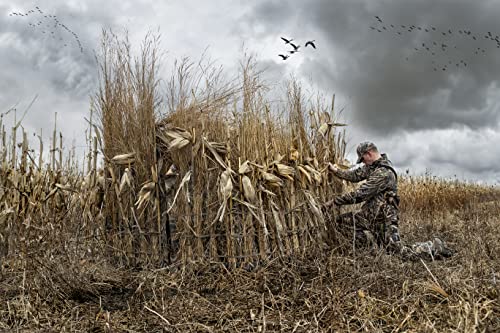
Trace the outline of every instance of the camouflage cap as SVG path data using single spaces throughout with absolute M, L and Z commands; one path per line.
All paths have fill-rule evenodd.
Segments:
M 371 150 L 378 150 L 374 143 L 367 141 L 360 143 L 357 148 L 357 154 L 358 158 L 356 163 L 361 163 L 363 160 L 363 154 Z

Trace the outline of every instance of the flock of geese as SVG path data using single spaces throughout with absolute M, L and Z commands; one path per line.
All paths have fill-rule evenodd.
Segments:
M 29 10 L 25 13 L 19 12 L 11 12 L 8 16 L 23 18 L 31 18 L 36 19 L 28 22 L 28 26 L 35 31 L 39 32 L 48 36 L 54 39 L 58 39 L 61 43 L 62 41 L 64 47 L 68 47 L 68 41 L 55 32 L 58 32 L 58 29 L 63 29 L 70 34 L 77 44 L 81 52 L 83 53 L 84 49 L 78 35 L 67 26 L 60 21 L 57 16 L 45 13 L 37 6 L 33 9 Z
M 493 46 L 500 49 L 500 36 L 490 31 L 481 33 L 472 31 L 466 28 L 458 29 L 439 29 L 433 26 L 399 25 L 384 22 L 379 16 L 374 16 L 376 22 L 369 28 L 378 33 L 387 33 L 398 36 L 402 36 L 412 34 L 419 34 L 423 41 L 413 46 L 413 51 L 418 52 L 422 52 L 434 58 L 432 61 L 434 71 L 440 70 L 445 71 L 451 68 L 467 67 L 469 59 L 473 56 L 481 56 L 486 54 L 487 50 L 484 46 L 484 40 Z M 407 62 L 410 57 L 406 57 Z
M 286 37 L 281 37 L 281 38 L 285 43 L 289 45 L 294 49 L 288 50 L 288 52 L 284 54 L 279 54 L 277 55 L 283 59 L 281 60 L 285 60 L 291 57 L 289 56 L 298 52 L 301 46 L 295 43 L 293 43 L 293 39 L 285 38 Z M 316 49 L 315 40 L 309 40 L 311 41 L 307 41 L 304 45 L 305 48 L 309 46 L 310 46 L 314 49 Z

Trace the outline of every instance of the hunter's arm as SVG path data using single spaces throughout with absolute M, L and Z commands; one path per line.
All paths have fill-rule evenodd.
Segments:
M 395 178 L 394 174 L 390 170 L 383 168 L 379 168 L 373 172 L 366 183 L 362 184 L 357 190 L 344 194 L 340 196 L 335 199 L 335 204 L 339 205 L 352 204 L 363 202 L 369 199 L 379 193 L 386 190 L 391 182 L 396 180 L 392 179 Z
M 361 166 L 363 167 L 356 168 L 352 168 L 347 170 L 335 169 L 332 170 L 332 173 L 336 176 L 342 179 L 344 179 L 351 182 L 358 182 L 367 179 L 368 172 L 369 170 L 367 166 Z

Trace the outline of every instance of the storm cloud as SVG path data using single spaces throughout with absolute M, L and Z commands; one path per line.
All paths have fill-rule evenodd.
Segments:
M 462 0 L 374 1 L 365 0 L 259 1 L 189 1 L 174 3 L 148 1 L 56 1 L 20 2 L 0 0 L 0 44 L 2 75 L 0 83 L 0 103 L 5 111 L 15 104 L 22 110 L 36 94 L 38 98 L 26 117 L 25 126 L 29 131 L 50 133 L 53 123 L 53 113 L 58 112 L 59 121 L 66 136 L 81 141 L 89 106 L 89 96 L 96 91 L 98 80 L 95 53 L 99 46 L 102 29 L 110 28 L 119 33 L 127 30 L 132 44 L 138 47 L 148 30 L 161 33 L 161 46 L 166 55 L 162 60 L 162 76 L 169 78 L 169 64 L 185 55 L 196 61 L 205 52 L 234 77 L 244 52 L 255 54 L 265 79 L 272 84 L 293 76 L 309 84 L 327 96 L 335 93 L 338 108 L 344 108 L 343 116 L 348 123 L 348 152 L 352 160 L 357 141 L 372 140 L 392 158 L 398 168 L 421 172 L 431 169 L 439 175 L 456 175 L 470 179 L 491 181 L 500 177 L 495 158 L 500 150 L 494 143 L 500 136 L 499 122 L 500 24 L 497 19 L 500 8 L 498 1 L 475 2 Z M 58 26 L 51 35 L 49 23 L 54 21 L 35 12 L 25 17 L 9 16 L 12 12 L 27 12 L 36 6 L 43 10 L 45 15 L 54 15 L 77 35 L 84 52 L 72 34 Z M 289 52 L 290 47 L 281 40 L 282 35 L 303 46 L 285 62 L 277 54 Z M 30 25 L 43 21 L 47 30 L 45 34 Z M 318 49 L 304 48 L 306 40 L 315 40 Z

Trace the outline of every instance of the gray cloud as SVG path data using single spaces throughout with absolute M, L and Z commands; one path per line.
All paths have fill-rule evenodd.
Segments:
M 447 175 L 457 173 L 473 179 L 499 178 L 492 152 L 491 143 L 500 138 L 498 126 L 499 105 L 497 101 L 500 73 L 500 50 L 494 42 L 483 37 L 490 31 L 495 36 L 500 34 L 500 24 L 496 19 L 500 4 L 492 0 L 477 2 L 463 0 L 419 1 L 408 0 L 376 2 L 368 0 L 261 1 L 251 2 L 214 0 L 210 2 L 190 0 L 180 3 L 140 0 L 132 2 L 88 0 L 84 2 L 39 0 L 37 4 L 48 14 L 55 15 L 78 35 L 85 51 L 81 53 L 71 35 L 60 29 L 51 38 L 28 27 L 29 17 L 8 17 L 10 11 L 26 11 L 37 5 L 28 4 L 23 8 L 15 1 L 0 4 L 0 44 L 2 75 L 0 83 L 0 104 L 4 110 L 20 101 L 19 110 L 23 109 L 37 93 L 39 98 L 26 117 L 25 127 L 37 133 L 41 127 L 47 135 L 53 127 L 53 112 L 58 111 L 58 121 L 69 140 L 74 136 L 81 145 L 89 104 L 89 95 L 97 88 L 97 71 L 94 54 L 98 47 L 102 28 L 111 28 L 120 34 L 127 28 L 135 52 L 148 31 L 158 29 L 162 36 L 162 78 L 169 78 L 172 60 L 187 56 L 196 62 L 208 47 L 207 55 L 226 69 L 227 77 L 233 77 L 245 52 L 257 54 L 258 68 L 264 70 L 263 79 L 274 85 L 293 75 L 307 82 L 308 88 L 319 89 L 327 96 L 337 93 L 337 109 L 346 107 L 343 116 L 350 124 L 348 131 L 350 155 L 357 142 L 368 139 L 374 141 L 385 150 L 399 167 L 422 171 L 430 168 Z M 276 55 L 289 49 L 278 37 L 287 36 L 303 45 L 306 40 L 316 39 L 317 50 L 302 47 L 298 53 L 283 63 Z M 448 144 L 456 140 L 463 149 L 473 150 L 473 162 L 448 149 Z M 412 25 L 437 28 L 436 32 L 393 30 L 390 26 Z M 433 45 L 434 56 L 422 48 L 422 43 L 432 46 L 434 42 L 450 45 L 445 52 Z M 471 30 L 478 40 L 464 39 L 458 30 Z M 379 15 L 385 24 L 377 24 L 374 15 Z M 467 61 L 467 67 L 454 65 L 461 60 Z M 370 26 L 387 28 L 379 32 L 371 30 Z M 69 43 L 66 48 L 58 37 Z M 453 34 L 442 35 L 449 28 Z
M 453 125 L 462 124 L 475 128 L 487 127 L 497 122 L 498 118 L 496 107 L 489 107 L 488 89 L 496 89 L 500 72 L 500 52 L 495 41 L 483 38 L 490 30 L 494 36 L 500 34 L 500 25 L 494 13 L 499 6 L 493 2 L 473 3 L 469 1 L 402 1 L 376 4 L 371 1 L 327 1 L 320 0 L 306 3 L 298 2 L 292 4 L 284 2 L 255 6 L 255 16 L 266 22 L 270 32 L 288 30 L 284 27 L 300 27 L 305 33 L 299 33 L 300 38 L 315 31 L 318 35 L 318 55 L 304 63 L 301 69 L 302 74 L 319 78 L 318 82 L 326 90 L 334 89 L 351 97 L 353 116 L 357 126 L 361 126 L 375 134 L 385 133 L 391 129 L 414 130 L 432 128 L 446 128 Z M 282 18 L 278 9 L 291 7 L 301 14 L 276 27 L 277 17 Z M 462 29 L 471 30 L 477 41 L 458 33 Z M 422 26 L 422 30 L 407 31 L 400 26 Z M 432 43 L 449 45 L 444 52 Z M 432 46 L 429 52 L 422 47 L 422 43 Z M 384 23 L 379 23 L 375 20 L 374 15 L 380 16 Z M 372 31 L 369 26 L 374 26 L 383 32 Z M 462 66 L 461 59 L 467 63 L 467 67 Z M 435 33 L 430 27 L 437 27 Z M 481 50 L 475 55 L 478 46 Z M 446 65 L 446 71 L 441 70 Z

